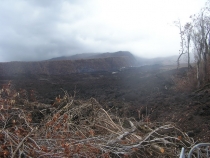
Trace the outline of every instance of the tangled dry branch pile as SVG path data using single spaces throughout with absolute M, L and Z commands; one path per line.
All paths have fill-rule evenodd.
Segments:
M 42 158 L 49 157 L 102 157 L 154 157 L 177 157 L 180 153 L 181 147 L 185 147 L 187 149 L 194 145 L 194 141 L 183 132 L 177 128 L 174 124 L 170 123 L 165 124 L 161 123 L 137 122 L 135 119 L 130 118 L 120 118 L 104 110 L 100 104 L 93 98 L 87 101 L 74 100 L 74 97 L 70 97 L 66 92 L 64 98 L 59 100 L 55 106 L 51 109 L 51 113 L 45 116 L 39 124 L 33 122 L 33 118 L 30 111 L 20 107 L 19 105 L 2 105 L 0 112 L 0 157 L 38 157 Z

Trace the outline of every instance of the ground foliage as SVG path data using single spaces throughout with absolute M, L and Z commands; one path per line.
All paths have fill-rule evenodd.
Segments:
M 1 91 L 0 126 L 0 157 L 178 157 L 182 147 L 189 149 L 196 143 L 187 134 L 183 132 L 173 123 L 166 123 L 150 122 L 149 119 L 144 119 L 137 121 L 133 118 L 120 117 L 116 116 L 110 112 L 111 110 L 104 110 L 100 104 L 93 98 L 84 101 L 75 99 L 75 95 L 71 96 L 64 90 L 64 97 L 57 96 L 53 105 L 41 104 L 37 102 L 28 102 L 22 93 L 14 90 L 11 83 L 9 83 L 4 85 Z

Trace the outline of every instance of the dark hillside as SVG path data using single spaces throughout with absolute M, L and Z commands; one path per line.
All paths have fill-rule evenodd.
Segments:
M 88 59 L 93 59 L 95 55 L 101 54 L 99 53 L 83 53 L 81 54 L 77 54 L 69 56 L 65 56 L 57 57 L 50 59 L 51 61 L 64 60 L 73 60 Z
M 54 61 L 61 60 L 74 60 L 89 59 L 94 59 L 105 58 L 120 57 L 127 57 L 131 59 L 135 59 L 135 57 L 128 51 L 119 51 L 117 52 L 98 53 L 88 53 L 78 54 L 70 56 L 65 56 L 49 59 Z
M 94 59 L 78 60 L 73 60 L 75 61 L 69 60 L 50 61 L 30 62 L 16 62 L 0 63 L 0 72 L 1 76 L 6 76 L 18 74 L 33 75 L 37 74 L 48 75 L 64 75 L 74 73 L 84 73 L 88 72 L 105 71 L 115 71 L 121 69 L 119 68 L 125 67 L 136 66 L 136 63 L 134 58 L 126 57 L 127 56 L 123 56 L 119 57 L 111 57 Z

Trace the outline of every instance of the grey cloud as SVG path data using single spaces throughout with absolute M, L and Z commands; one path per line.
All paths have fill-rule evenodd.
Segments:
M 65 35 L 67 34 L 57 27 L 58 24 L 63 22 L 60 16 L 62 12 L 61 3 L 53 1 L 37 1 L 13 1 L 14 8 L 9 2 L 4 2 L 4 7 L 0 7 L 0 20 L 2 25 L 0 25 L 0 44 L 1 54 L 3 61 L 18 60 L 42 60 L 61 55 L 65 55 L 84 51 L 83 46 L 75 37 L 76 36 L 74 33 Z M 64 2 L 63 0 L 59 2 Z
M 0 7 L 0 61 L 43 60 L 59 56 L 75 54 L 75 53 L 96 52 L 102 52 L 124 50 L 132 51 L 133 53 L 145 56 L 149 54 L 158 56 L 160 53 L 165 52 L 164 55 L 170 53 L 178 54 L 179 46 L 179 35 L 173 30 L 164 25 L 163 22 L 168 19 L 163 19 L 163 13 L 159 13 L 161 9 L 156 10 L 155 6 L 152 11 L 155 12 L 150 15 L 147 9 L 151 9 L 149 4 L 144 7 L 146 1 L 134 0 L 128 4 L 135 3 L 130 6 L 135 6 L 136 10 L 131 15 L 130 13 L 134 10 L 129 10 L 126 4 L 127 0 L 120 1 L 94 0 L 90 0 L 86 1 L 82 0 L 2 0 Z M 170 47 L 165 48 L 165 42 Z M 155 3 L 159 3 L 154 0 Z M 176 19 L 170 19 L 173 21 Z M 174 46 L 176 42 L 178 44 Z M 113 6 L 114 4 L 118 6 Z
M 79 0 L 74 0 L 50 1 L 51 0 L 42 1 L 32 0 L 28 1 L 21 0 L 17 1 L 4 1 L 3 5 L 0 6 L 0 20 L 2 25 L 0 25 L 0 47 L 3 60 L 1 61 L 34 60 L 43 60 L 62 55 L 69 55 L 77 53 L 91 52 L 116 51 L 119 49 L 116 45 L 121 45 L 125 42 L 133 40 L 133 35 L 125 34 L 120 31 L 114 31 L 105 23 L 98 22 L 97 19 L 93 19 L 89 18 L 89 14 L 91 15 L 91 10 L 86 2 Z M 147 36 L 144 35 L 137 35 L 135 40 L 143 39 Z

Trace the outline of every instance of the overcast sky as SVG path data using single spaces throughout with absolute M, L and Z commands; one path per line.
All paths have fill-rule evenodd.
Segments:
M 198 12 L 204 5 L 207 0 L 0 0 L 0 62 L 13 61 L 30 61 L 43 60 L 55 57 L 75 54 L 79 53 L 98 52 L 113 52 L 121 50 L 126 50 L 143 57 L 152 57 L 178 55 L 179 51 L 179 33 L 178 28 L 173 25 L 173 21 L 180 19 L 183 24 L 188 21 L 190 15 Z

